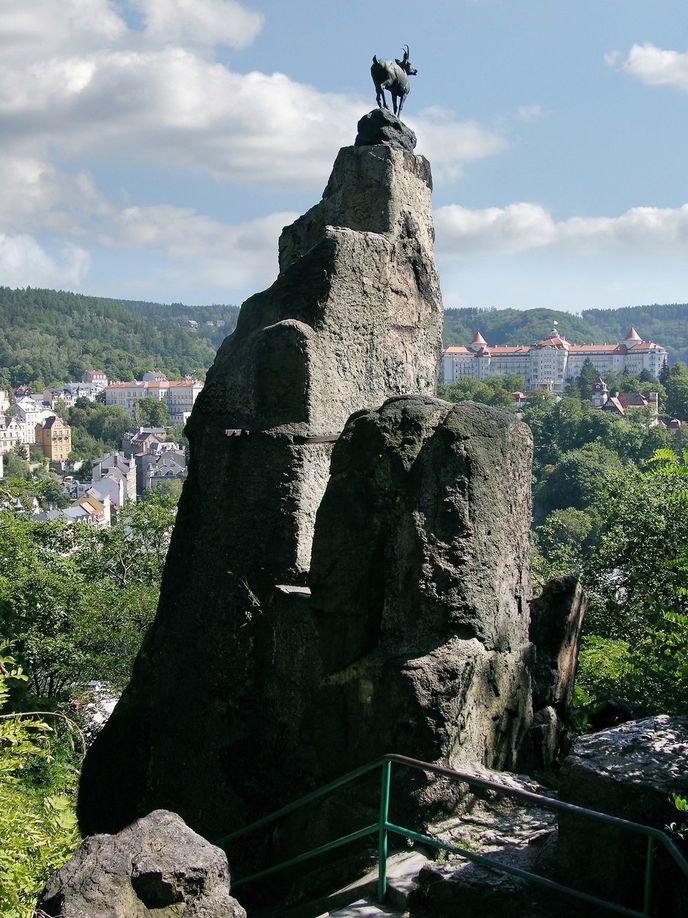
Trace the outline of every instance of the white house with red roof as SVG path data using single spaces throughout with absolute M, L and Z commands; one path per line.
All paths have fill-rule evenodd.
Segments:
M 578 345 L 570 343 L 559 332 L 555 323 L 552 333 L 531 346 L 489 346 L 478 331 L 469 346 L 449 346 L 443 350 L 439 380 L 445 383 L 452 383 L 463 377 L 483 379 L 489 376 L 510 373 L 524 377 L 526 392 L 540 387 L 562 394 L 570 381 L 579 375 L 585 362 L 588 358 L 602 377 L 611 371 L 622 372 L 626 370 L 637 377 L 646 368 L 656 379 L 667 361 L 667 350 L 659 344 L 642 340 L 635 329 L 631 327 L 624 340 L 615 344 L 594 344 Z

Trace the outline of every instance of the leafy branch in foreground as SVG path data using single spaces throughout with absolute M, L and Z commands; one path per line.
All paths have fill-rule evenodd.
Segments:
M 69 858 L 79 843 L 79 838 L 74 807 L 79 760 L 83 753 L 83 739 L 75 725 L 63 715 L 47 713 L 57 721 L 54 727 L 48 724 L 43 713 L 0 713 L 0 900 L 4 915 L 10 918 L 28 918 L 33 915 L 36 899 L 49 876 Z M 5 708 L 9 697 L 9 681 L 26 681 L 27 677 L 12 656 L 2 653 L 0 657 L 0 712 Z M 74 756 L 74 733 L 79 737 L 80 757 Z

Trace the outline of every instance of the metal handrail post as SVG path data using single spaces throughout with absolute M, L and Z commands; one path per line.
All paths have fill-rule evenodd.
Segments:
M 644 894 L 643 911 L 644 916 L 651 916 L 653 877 L 654 845 L 654 839 L 648 835 L 647 842 Z
M 391 760 L 385 760 L 382 764 L 381 778 L 379 824 L 378 847 L 378 900 L 382 904 L 385 898 L 387 889 L 387 868 L 388 834 L 387 826 L 388 822 L 391 773 Z

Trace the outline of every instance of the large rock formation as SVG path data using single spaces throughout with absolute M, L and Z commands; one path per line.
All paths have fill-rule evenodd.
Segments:
M 432 398 L 440 341 L 441 305 L 433 257 L 428 162 L 390 142 L 342 149 L 321 203 L 281 233 L 279 277 L 272 287 L 243 304 L 236 331 L 221 347 L 188 426 L 192 455 L 165 571 L 158 614 L 135 665 L 131 683 L 84 763 L 78 812 L 84 832 L 113 831 L 156 806 L 176 810 L 194 829 L 216 839 L 354 766 L 391 751 L 454 765 L 471 760 L 492 767 L 510 767 L 531 713 L 528 626 L 531 438 L 528 429 L 510 414 L 472 403 L 456 406 Z M 278 830 L 282 851 L 290 852 L 290 837 L 313 844 L 330 817 L 319 812 Z M 410 806 L 446 799 L 444 787 L 421 780 L 399 785 Z M 332 824 L 340 829 L 370 802 L 364 793 L 334 805 Z M 241 845 L 231 862 L 249 852 Z
M 270 289 L 244 302 L 235 332 L 222 344 L 188 425 L 191 459 L 165 571 L 158 614 L 135 665 L 131 683 L 85 761 L 78 812 L 84 832 L 112 831 L 159 805 L 180 812 L 191 825 L 207 833 L 221 835 L 302 788 L 313 771 L 307 747 L 297 741 L 304 698 L 319 669 L 309 638 L 313 627 L 296 586 L 304 584 L 309 565 L 314 518 L 327 482 L 332 446 L 352 411 L 377 406 L 393 394 L 434 392 L 441 339 L 442 305 L 432 252 L 431 173 L 425 158 L 387 144 L 342 148 L 321 202 L 283 231 L 279 248 L 280 275 Z

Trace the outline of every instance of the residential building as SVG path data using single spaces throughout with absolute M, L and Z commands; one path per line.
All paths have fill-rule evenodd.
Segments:
M 136 502 L 136 466 L 133 458 L 126 458 L 120 451 L 115 451 L 92 462 L 92 488 L 95 496 L 100 499 L 99 495 L 108 495 L 115 510 L 121 509 L 126 502 Z M 88 493 L 92 493 L 90 488 Z
M 0 414 L 6 413 L 10 408 L 10 401 L 8 393 L 6 390 L 0 390 Z
M 660 422 L 659 417 L 659 392 L 651 392 L 649 399 L 639 393 L 618 391 L 611 393 L 605 381 L 600 377 L 594 385 L 592 399 L 593 407 L 611 411 L 619 417 L 626 417 L 627 409 L 642 409 L 647 417 L 647 427 L 657 426 Z
M 62 509 L 53 509 L 40 513 L 35 516 L 36 521 L 46 521 L 58 519 L 65 519 L 71 522 L 83 522 L 98 528 L 109 528 L 111 524 L 111 510 L 109 497 L 105 496 L 102 501 L 88 495 L 84 495 L 69 507 Z
M 164 428 L 150 428 L 138 427 L 126 432 L 123 437 L 122 442 L 122 448 L 126 458 L 149 452 L 150 446 L 154 443 L 164 443 L 166 434 Z
M 137 457 L 137 464 L 138 482 L 141 493 L 157 486 L 164 481 L 177 480 L 184 481 L 187 476 L 186 459 L 185 452 L 177 444 L 169 443 L 153 444 L 151 450 L 145 454 Z
M 0 414 L 0 454 L 8 452 L 18 444 L 24 444 L 25 428 L 24 424 L 20 423 L 16 417 L 2 414 Z
M 84 398 L 94 403 L 99 394 L 103 391 L 104 387 L 93 384 L 88 384 L 81 382 L 68 381 L 59 386 L 45 389 L 43 395 L 43 402 L 51 408 L 55 407 L 54 404 L 57 400 L 64 402 L 67 407 L 72 407 L 79 398 Z
M 624 340 L 615 344 L 600 344 L 578 345 L 570 343 L 559 333 L 555 323 L 551 334 L 533 345 L 489 346 L 478 331 L 469 346 L 448 346 L 443 352 L 439 377 L 443 383 L 452 383 L 463 377 L 482 379 L 494 375 L 509 373 L 523 377 L 527 392 L 540 387 L 562 395 L 570 381 L 579 375 L 586 360 L 590 360 L 602 377 L 613 371 L 621 373 L 625 370 L 636 376 L 647 369 L 656 379 L 667 361 L 667 349 L 655 343 L 643 341 L 634 328 L 630 328 Z
M 71 450 L 71 427 L 57 415 L 53 415 L 35 426 L 35 442 L 41 450 L 45 458 L 52 462 L 62 462 L 66 461 Z
M 22 442 L 26 444 L 34 444 L 36 435 L 36 426 L 44 421 L 48 418 L 54 416 L 54 412 L 46 408 L 42 402 L 33 397 L 26 395 L 18 398 L 15 396 L 14 406 L 17 420 L 22 427 Z
M 202 382 L 189 378 L 178 381 L 170 381 L 158 374 L 146 373 L 142 381 L 118 382 L 110 383 L 105 390 L 106 404 L 115 404 L 125 408 L 134 419 L 136 415 L 136 404 L 142 398 L 152 398 L 167 403 L 171 424 L 185 423 L 191 412 L 194 403 L 202 389 Z M 155 377 L 147 380 L 147 376 Z
M 104 371 L 100 370 L 87 370 L 82 375 L 82 383 L 95 386 L 103 390 L 108 384 L 108 378 Z

